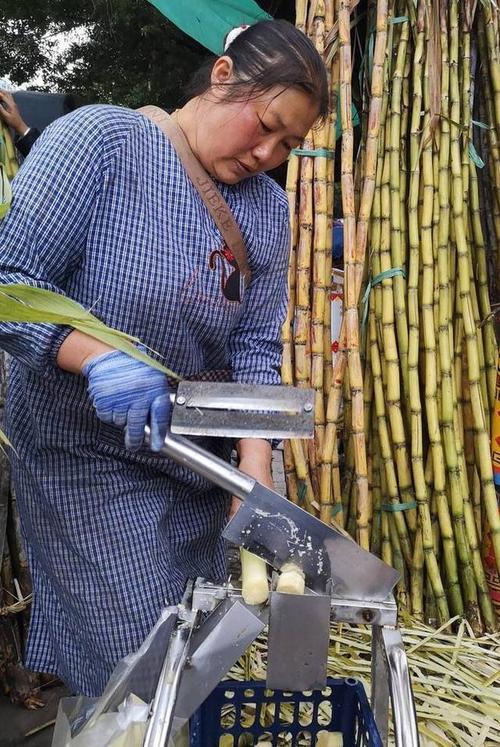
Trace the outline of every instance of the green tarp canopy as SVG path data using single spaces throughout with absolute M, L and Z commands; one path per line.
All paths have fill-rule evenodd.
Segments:
M 215 54 L 221 54 L 223 50 L 223 42 L 226 35 L 231 29 L 244 24 L 251 24 L 271 17 L 252 0 L 149 0 L 159 11 L 179 28 Z

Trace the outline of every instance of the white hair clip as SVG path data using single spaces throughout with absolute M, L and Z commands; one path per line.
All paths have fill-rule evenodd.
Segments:
M 224 52 L 226 52 L 228 48 L 231 44 L 236 38 L 238 36 L 244 31 L 249 28 L 249 25 L 241 25 L 234 28 L 229 31 L 225 39 L 224 48 Z

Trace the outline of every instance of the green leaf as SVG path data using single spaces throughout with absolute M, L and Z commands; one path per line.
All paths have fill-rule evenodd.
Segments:
M 468 148 L 469 156 L 478 168 L 484 168 L 485 164 L 477 152 L 474 145 L 470 140 Z
M 119 330 L 109 327 L 74 300 L 60 294 L 44 289 L 21 284 L 0 284 L 0 321 L 5 322 L 34 323 L 49 323 L 70 326 L 143 362 L 177 380 L 182 378 L 162 364 L 136 347 L 140 340 Z
M 473 125 L 477 126 L 484 129 L 489 130 L 493 128 L 489 125 L 485 123 L 479 121 L 473 120 L 471 120 Z
M 17 456 L 17 452 L 5 433 L 0 428 L 0 449 L 8 459 L 9 455 L 4 446 L 8 446 Z

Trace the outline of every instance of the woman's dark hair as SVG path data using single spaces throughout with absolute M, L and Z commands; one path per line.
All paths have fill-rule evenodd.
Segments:
M 326 69 L 321 57 L 308 37 L 287 21 L 281 19 L 258 22 L 242 32 L 231 42 L 224 54 L 232 59 L 235 80 L 223 85 L 227 86 L 226 101 L 246 100 L 250 97 L 259 95 L 276 86 L 281 86 L 285 89 L 291 88 L 306 92 L 318 106 L 320 118 L 325 118 L 328 113 L 328 85 Z M 214 62 L 213 57 L 204 63 L 194 75 L 186 91 L 186 97 L 190 98 L 205 94 L 211 87 L 210 75 Z

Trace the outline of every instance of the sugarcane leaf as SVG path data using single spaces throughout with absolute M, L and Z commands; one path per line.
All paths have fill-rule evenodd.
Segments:
M 0 284 L 0 292 L 11 299 L 15 299 L 31 307 L 34 312 L 43 313 L 48 313 L 54 316 L 70 317 L 82 320 L 86 319 L 91 320 L 96 318 L 87 310 L 82 305 L 62 294 L 51 291 L 47 289 L 25 284 Z
M 489 130 L 492 129 L 491 125 L 486 124 L 486 123 L 474 120 L 471 120 L 473 125 L 474 125 L 483 129 Z
M 17 453 L 15 449 L 10 441 L 7 436 L 1 428 L 0 431 L 0 451 L 2 451 L 8 459 L 8 454 L 5 449 L 4 446 L 9 446 L 16 455 Z M 1 553 L 0 556 L 1 558 Z
M 98 325 L 88 322 L 76 322 L 73 326 L 80 331 L 130 355 L 132 357 L 149 365 L 154 368 L 163 372 L 173 379 L 179 380 L 182 378 L 152 357 L 138 349 L 135 343 L 136 338 L 126 339 L 124 333 L 107 327 L 102 324 Z
M 462 131 L 463 131 L 467 130 L 467 126 L 463 125 L 456 121 L 442 114 L 440 114 L 440 118 L 445 120 L 446 121 L 450 124 L 456 127 Z
M 0 321 L 27 323 L 49 323 L 70 326 L 103 342 L 165 373 L 172 378 L 181 380 L 177 374 L 138 348 L 139 338 L 109 327 L 74 300 L 49 290 L 21 284 L 0 284 Z
M 475 147 L 472 141 L 470 141 L 468 147 L 469 156 L 478 168 L 484 168 L 485 164 L 477 152 Z

